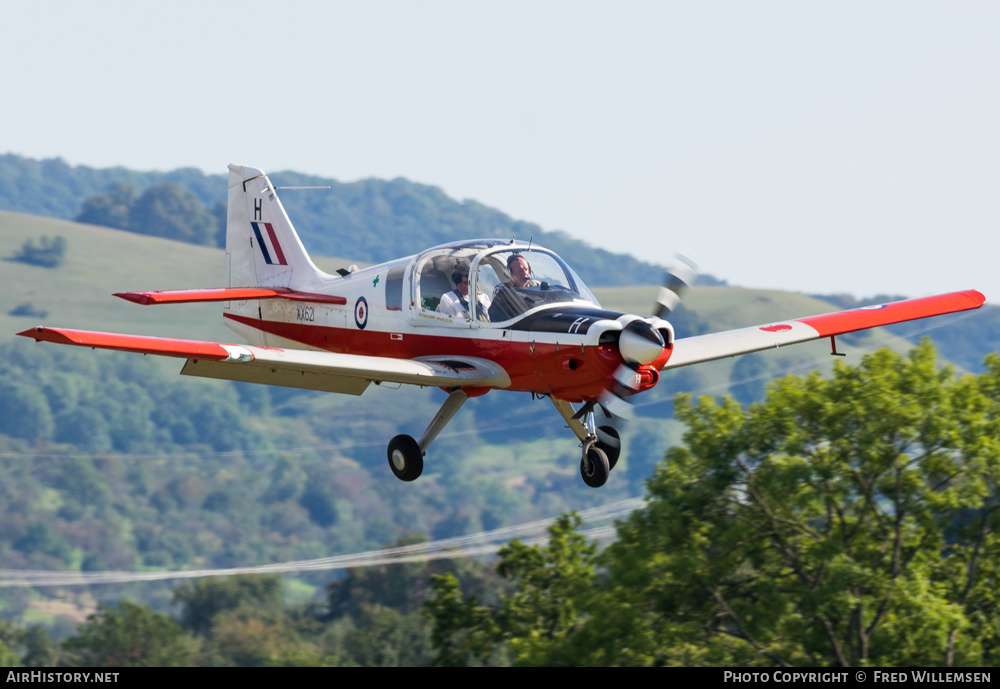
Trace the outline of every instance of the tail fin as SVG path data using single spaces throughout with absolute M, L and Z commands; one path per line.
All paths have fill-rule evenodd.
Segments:
M 299 287 L 313 283 L 317 277 L 324 275 L 312 262 L 293 227 L 270 181 L 261 170 L 246 166 L 230 165 L 226 249 L 228 287 Z

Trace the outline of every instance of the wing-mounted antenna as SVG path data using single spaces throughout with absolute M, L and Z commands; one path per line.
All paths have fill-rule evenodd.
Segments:
M 327 190 L 332 189 L 332 186 L 276 186 L 272 188 L 275 190 Z

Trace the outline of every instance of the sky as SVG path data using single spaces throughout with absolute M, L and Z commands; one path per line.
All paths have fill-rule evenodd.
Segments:
M 1000 304 L 1000 47 L 1000 2 L 711 2 L 550 0 L 458 1 L 211 0 L 54 2 L 2 0 L 0 151 L 39 159 L 59 157 L 74 165 L 159 170 L 191 167 L 222 174 L 231 161 L 275 171 L 292 170 L 350 181 L 370 177 L 411 179 L 608 249 L 667 265 L 678 252 L 696 261 L 702 271 L 738 285 L 819 293 L 926 295 L 975 287 Z

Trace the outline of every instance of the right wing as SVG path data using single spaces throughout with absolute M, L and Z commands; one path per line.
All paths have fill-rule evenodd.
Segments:
M 757 326 L 683 338 L 676 341 L 671 355 L 663 369 L 669 369 L 808 341 L 895 323 L 979 308 L 985 303 L 984 295 L 974 290 L 965 291 L 901 301 Z
M 510 378 L 502 367 L 490 360 L 463 356 L 430 356 L 411 359 L 398 359 L 308 350 L 285 349 L 57 328 L 36 327 L 17 334 L 38 341 L 166 356 L 188 359 L 180 373 L 196 376 L 359 395 L 374 381 L 450 388 L 461 387 L 510 387 Z

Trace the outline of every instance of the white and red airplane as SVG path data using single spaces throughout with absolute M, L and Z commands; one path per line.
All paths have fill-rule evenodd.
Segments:
M 620 436 L 611 425 L 596 426 L 594 410 L 599 407 L 609 416 L 624 414 L 630 397 L 655 387 L 661 370 L 827 337 L 836 355 L 836 335 L 894 323 L 982 307 L 986 298 L 974 289 L 679 339 L 665 317 L 676 306 L 689 275 L 673 276 L 661 290 L 651 317 L 604 310 L 576 273 L 553 252 L 531 243 L 493 239 L 470 240 L 434 247 L 416 255 L 362 269 L 342 270 L 335 276 L 320 271 L 309 258 L 266 174 L 252 167 L 230 165 L 226 251 L 227 287 L 215 289 L 119 293 L 115 295 L 142 305 L 222 301 L 224 323 L 252 344 L 230 344 L 42 327 L 17 333 L 41 341 L 184 358 L 182 374 L 359 395 L 371 384 L 387 382 L 440 387 L 450 394 L 419 440 L 401 434 L 389 441 L 387 455 L 391 471 L 404 482 L 420 476 L 427 448 L 466 400 L 494 389 L 520 391 L 548 397 L 582 445 L 581 474 L 587 486 L 603 486 L 620 453 Z

